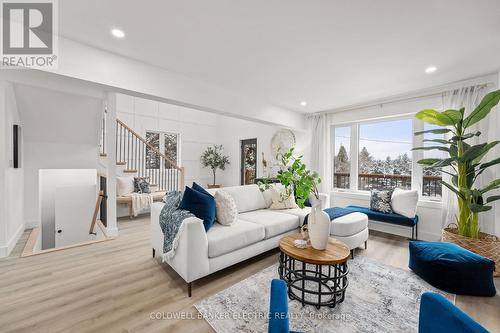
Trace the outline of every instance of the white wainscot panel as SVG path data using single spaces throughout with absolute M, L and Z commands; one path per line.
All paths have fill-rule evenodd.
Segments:
M 133 129 L 135 129 L 135 120 L 134 122 L 135 117 L 134 114 L 119 112 L 117 112 L 117 118 L 127 125 L 128 126 Z
M 201 112 L 193 109 L 183 107 L 179 107 L 179 121 L 186 123 L 198 124 L 200 115 Z
M 179 125 L 180 132 L 182 136 L 183 140 L 185 140 L 195 142 L 199 142 L 202 140 L 200 140 L 202 136 L 200 135 L 198 125 L 193 124 L 189 123 L 184 123 L 180 122 Z
M 199 141 L 203 143 L 212 143 L 216 141 L 216 135 L 217 135 L 216 131 L 217 131 L 216 127 L 201 125 L 197 125 L 197 129 L 199 138 Z
M 158 105 L 159 103 L 155 101 L 143 99 L 141 98 L 135 98 L 135 113 L 139 115 L 143 115 L 153 117 L 158 117 Z
M 159 130 L 158 125 L 158 119 L 156 118 L 144 116 L 136 115 L 135 118 L 135 130 L 138 131 L 141 136 L 145 137 L 146 133 L 146 131 L 150 130 L 153 131 L 157 131 Z
M 186 179 L 191 178 L 199 178 L 200 172 L 200 165 L 199 167 L 200 162 L 198 161 L 184 161 L 184 159 L 182 164 L 185 168 L 186 175 Z
M 182 159 L 186 160 L 187 161 L 198 161 L 200 160 L 201 152 L 201 147 L 200 143 L 196 142 L 192 142 L 183 140 L 181 145 L 181 149 Z
M 180 132 L 179 128 L 179 124 L 178 122 L 174 120 L 168 119 L 159 118 L 159 130 L 163 132 L 171 132 L 178 133 Z
M 179 119 L 179 113 L 180 107 L 175 105 L 163 103 L 159 103 L 158 106 L 158 116 L 163 119 L 168 119 L 176 121 L 180 120 Z
M 119 112 L 134 113 L 134 97 L 129 95 L 117 94 L 116 97 L 116 107 L 118 111 Z

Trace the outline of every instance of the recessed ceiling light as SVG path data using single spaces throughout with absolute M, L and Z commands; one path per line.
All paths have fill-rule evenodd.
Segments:
M 425 69 L 425 73 L 430 74 L 430 73 L 434 73 L 437 69 L 438 68 L 434 66 L 430 66 Z
M 125 33 L 122 30 L 115 28 L 111 30 L 111 34 L 115 37 L 121 39 L 125 37 Z
M 307 104 L 307 102 L 305 101 L 301 101 L 300 104 L 302 106 L 306 106 Z

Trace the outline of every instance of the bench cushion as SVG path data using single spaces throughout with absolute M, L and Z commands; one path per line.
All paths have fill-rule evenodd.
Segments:
M 418 223 L 418 215 L 413 218 L 409 218 L 395 213 L 383 213 L 371 210 L 370 208 L 355 206 L 348 206 L 345 208 L 351 210 L 354 212 L 358 212 L 366 214 L 370 220 L 374 220 L 384 222 L 401 225 L 413 227 Z
M 409 244 L 409 268 L 413 270 L 417 275 L 435 287 L 450 293 L 463 295 L 482 296 L 494 296 L 496 292 L 493 278 L 493 274 L 495 267 L 494 261 L 474 253 L 452 243 L 433 242 L 411 241 Z
M 253 244 L 262 240 L 265 238 L 265 231 L 264 227 L 258 224 L 240 220 L 236 220 L 232 225 L 227 226 L 216 223 L 207 233 L 208 245 L 208 255 L 210 259 L 224 254 L 229 253 Z
M 255 211 L 243 213 L 238 215 L 238 219 L 251 222 L 264 227 L 265 231 L 265 238 L 268 239 L 273 237 L 284 233 L 290 231 L 299 227 L 299 217 L 294 215 L 279 212 L 268 209 L 263 209 Z

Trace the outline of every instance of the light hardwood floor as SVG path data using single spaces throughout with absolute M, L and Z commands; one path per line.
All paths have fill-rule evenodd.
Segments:
M 26 232 L 10 257 L 0 260 L 0 332 L 213 332 L 203 319 L 188 319 L 151 320 L 151 313 L 156 313 L 191 316 L 196 318 L 198 314 L 193 304 L 277 262 L 277 251 L 271 251 L 193 283 L 193 298 L 187 298 L 185 283 L 173 270 L 151 258 L 151 249 L 149 241 L 149 218 L 144 217 L 134 220 L 123 220 L 119 222 L 120 235 L 116 240 L 25 258 L 19 257 L 27 237 Z M 394 236 L 372 232 L 368 245 L 368 250 L 359 250 L 356 255 L 365 255 L 390 265 L 406 269 L 408 260 L 407 240 Z M 492 298 L 457 297 L 457 304 L 493 332 L 500 332 L 500 295 Z M 500 290 L 500 280 L 496 279 L 497 290 Z

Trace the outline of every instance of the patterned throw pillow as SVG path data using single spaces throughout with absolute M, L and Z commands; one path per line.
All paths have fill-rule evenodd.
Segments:
M 215 193 L 216 211 L 217 222 L 223 225 L 230 225 L 236 221 L 238 214 L 237 206 L 233 197 L 227 192 L 223 190 L 219 190 Z
M 392 191 L 393 190 L 387 191 L 372 190 L 371 192 L 370 205 L 370 209 L 374 211 L 377 211 L 383 213 L 392 213 L 391 201 Z
M 151 193 L 149 181 L 147 180 L 150 178 L 144 177 L 134 177 L 134 192 L 139 193 Z
M 272 204 L 270 209 L 275 210 L 290 209 L 299 208 L 295 201 L 295 197 L 293 191 L 284 187 L 280 184 L 275 184 L 271 186 Z

